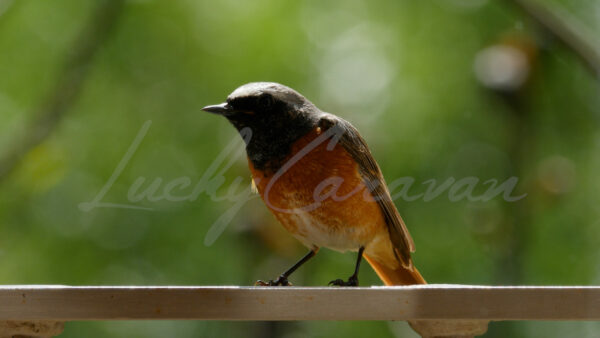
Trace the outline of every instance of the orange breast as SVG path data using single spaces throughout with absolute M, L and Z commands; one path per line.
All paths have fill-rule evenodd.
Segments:
M 319 128 L 297 141 L 293 146 L 283 166 L 278 172 L 270 173 L 256 170 L 250 161 L 250 169 L 258 191 L 268 207 L 287 230 L 309 247 L 327 247 L 337 250 L 355 250 L 382 236 L 387 237 L 387 230 L 382 213 L 376 201 L 371 198 L 358 171 L 358 165 L 342 146 L 337 145 L 331 150 L 327 149 L 329 140 L 318 143 Z

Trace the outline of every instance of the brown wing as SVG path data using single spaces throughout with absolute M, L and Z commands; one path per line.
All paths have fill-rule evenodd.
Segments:
M 386 184 L 380 169 L 370 152 L 366 143 L 357 130 L 348 122 L 336 116 L 329 114 L 325 114 L 320 120 L 319 125 L 323 129 L 332 132 L 332 143 L 336 142 L 343 146 L 347 152 L 351 155 L 358 164 L 360 173 L 365 183 L 381 209 L 385 219 L 396 257 L 402 264 L 406 268 L 412 269 L 412 262 L 410 254 L 415 251 L 413 241 L 408 230 L 405 225 L 392 200 Z

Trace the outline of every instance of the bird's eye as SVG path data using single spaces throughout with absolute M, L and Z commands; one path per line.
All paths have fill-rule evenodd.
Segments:
M 272 96 L 268 94 L 264 94 L 259 97 L 259 105 L 263 108 L 268 108 L 272 106 L 274 102 L 274 100 Z

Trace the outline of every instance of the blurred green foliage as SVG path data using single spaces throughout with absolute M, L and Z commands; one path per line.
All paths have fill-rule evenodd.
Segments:
M 489 201 L 450 201 L 446 193 L 433 200 L 395 201 L 416 242 L 415 263 L 430 283 L 573 285 L 599 284 L 600 191 L 600 102 L 598 79 L 571 50 L 511 3 L 482 0 L 376 1 L 171 1 L 127 0 L 109 36 L 93 56 L 82 90 L 49 137 L 25 154 L 0 186 L 0 284 L 140 285 L 250 285 L 257 279 L 274 278 L 304 253 L 304 249 L 279 227 L 258 198 L 248 201 L 212 245 L 204 245 L 209 227 L 236 203 L 201 193 L 195 201 L 128 201 L 129 188 L 143 176 L 142 190 L 159 177 L 162 189 L 168 182 L 186 176 L 194 186 L 221 152 L 233 139 L 241 150 L 243 143 L 226 120 L 199 111 L 204 105 L 222 102 L 235 87 L 250 81 L 276 81 L 297 89 L 321 108 L 351 121 L 367 140 L 388 181 L 407 176 L 416 178 L 411 195 L 426 191 L 425 181 L 474 176 L 481 180 L 520 178 L 514 195 L 526 193 L 527 198 L 509 203 L 499 196 Z M 0 7 L 0 154 L 7 152 L 54 87 L 77 38 L 99 3 L 91 0 L 2 1 Z M 403 323 L 369 322 L 306 322 L 284 323 L 173 322 L 68 323 L 63 337 L 268 336 L 404 336 L 415 336 Z M 484 86 L 474 73 L 475 61 L 487 47 L 513 44 L 516 40 L 528 56 L 526 79 L 517 89 L 500 91 Z M 492 323 L 489 337 L 597 337 L 600 324 L 552 322 Z M 329 280 L 351 274 L 355 256 L 324 250 L 291 278 L 296 285 L 325 285 Z M 82 211 L 80 203 L 92 201 L 105 185 L 146 121 L 153 122 L 133 155 L 101 202 L 127 204 L 153 209 L 96 208 Z M 547 1 L 566 10 L 595 36 L 600 32 L 600 3 L 593 0 Z M 244 155 L 238 154 L 215 195 L 224 196 L 237 177 L 244 178 L 236 193 L 251 183 Z M 381 284 L 367 266 L 361 272 L 362 285 Z

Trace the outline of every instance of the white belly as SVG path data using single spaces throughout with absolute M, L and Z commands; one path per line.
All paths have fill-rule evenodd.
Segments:
M 341 252 L 348 251 L 357 251 L 362 246 L 364 246 L 368 243 L 360 243 L 356 240 L 364 236 L 357 236 L 356 231 L 362 231 L 360 227 L 350 226 L 336 227 L 326 226 L 321 223 L 319 218 L 308 212 L 300 210 L 295 210 L 287 217 L 287 221 L 294 223 L 297 229 L 293 235 L 305 245 L 310 248 L 317 247 L 326 247 Z

